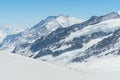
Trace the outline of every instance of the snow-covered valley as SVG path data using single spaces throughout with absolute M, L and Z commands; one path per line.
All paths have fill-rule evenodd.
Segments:
M 119 75 L 120 77 L 120 69 L 117 71 L 106 71 L 102 72 L 86 71 L 80 71 L 82 72 L 71 70 L 68 68 L 58 67 L 60 66 L 55 65 L 45 62 L 40 61 L 38 60 L 34 60 L 30 58 L 25 57 L 18 55 L 9 53 L 5 51 L 0 52 L 0 80 L 118 80 L 120 79 Z M 113 61 L 114 64 L 114 60 L 118 60 L 118 58 L 116 59 L 111 59 L 111 61 Z M 120 66 L 120 65 L 119 61 L 117 65 Z M 112 65 L 114 65 L 113 63 Z M 116 63 L 115 64 L 116 66 Z M 107 66 L 106 67 L 107 69 Z

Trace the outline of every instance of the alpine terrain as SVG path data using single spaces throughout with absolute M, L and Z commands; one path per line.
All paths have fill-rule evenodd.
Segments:
M 120 46 L 119 48 L 120 42 L 120 12 L 112 12 L 105 15 L 99 16 L 92 16 L 90 19 L 86 20 L 76 19 L 76 18 L 64 15 L 52 16 L 47 17 L 46 19 L 41 21 L 37 24 L 32 27 L 25 30 L 16 34 L 7 35 L 3 40 L 0 45 L 2 45 L 0 47 L 1 51 L 7 50 L 9 53 L 18 54 L 29 57 L 35 59 L 45 61 L 50 63 L 57 64 L 79 71 L 120 71 L 119 67 L 120 67 L 119 59 L 120 57 Z M 4 31 L 0 33 L 4 34 Z

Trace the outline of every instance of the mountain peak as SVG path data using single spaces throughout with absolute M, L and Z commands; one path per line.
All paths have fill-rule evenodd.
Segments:
M 49 16 L 44 20 L 48 22 L 48 21 L 55 20 L 59 18 L 67 18 L 71 17 L 64 14 L 59 14 L 61 15 L 53 16 Z
M 45 20 L 45 21 L 49 21 L 57 18 L 57 16 L 48 16 Z
M 69 16 L 64 14 L 60 14 L 56 17 L 69 17 Z
M 61 14 L 56 16 L 49 16 L 46 19 L 39 22 L 38 24 L 32 27 L 32 30 L 33 28 L 41 28 L 41 27 L 45 27 L 46 29 L 53 29 L 52 31 L 54 30 L 54 27 L 55 29 L 59 27 L 67 27 L 73 25 L 73 24 L 81 23 L 83 21 L 74 17 L 71 17 L 71 16 L 67 16 L 68 15 Z M 57 27 L 55 28 L 55 27 Z
M 93 16 L 89 19 L 93 21 L 98 19 L 100 17 L 96 16 Z

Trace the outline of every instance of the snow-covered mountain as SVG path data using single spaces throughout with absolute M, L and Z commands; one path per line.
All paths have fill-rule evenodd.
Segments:
M 74 18 L 76 17 L 71 17 L 63 14 L 62 15 L 54 16 L 49 16 L 44 20 L 40 21 L 40 23 L 39 23 L 33 27 L 31 28 L 34 29 L 34 28 L 37 29 L 35 28 L 39 29 L 44 27 L 46 30 L 51 32 L 52 31 L 56 30 L 57 28 L 64 27 L 68 27 L 74 24 L 80 23 L 83 21 L 79 19 Z
M 36 40 L 41 37 L 41 36 L 50 34 L 50 33 L 58 28 L 63 27 L 68 27 L 74 24 L 77 24 L 82 22 L 84 20 L 76 19 L 76 18 L 64 15 L 60 15 L 56 16 L 50 16 L 46 18 L 47 19 L 41 21 L 37 24 L 35 25 L 31 28 L 27 29 L 24 31 L 20 33 L 11 35 L 7 35 L 6 38 L 4 38 L 3 42 L 1 43 L 2 47 L 1 45 L 2 50 L 4 48 L 11 48 L 11 50 L 17 45 L 21 44 L 25 44 L 28 45 Z
M 105 45 L 104 41 L 103 40 L 108 38 L 112 36 L 117 31 L 115 30 L 119 30 L 120 26 L 120 14 L 117 12 L 113 12 L 106 15 L 100 16 L 94 16 L 92 17 L 88 20 L 81 23 L 72 25 L 73 26 L 65 27 L 60 27 L 53 31 L 47 35 L 43 35 L 43 36 L 38 38 L 35 42 L 27 44 L 25 43 L 17 45 L 13 51 L 13 53 L 15 53 L 27 56 L 32 57 L 35 59 L 40 59 L 46 61 L 48 61 L 54 63 L 61 63 L 66 64 L 74 62 L 80 62 L 85 61 L 90 57 L 92 57 L 94 53 L 90 53 L 95 50 L 92 46 L 96 45 L 103 41 L 101 44 Z M 92 47 L 94 49 L 89 49 Z M 100 47 L 99 51 L 101 49 Z
M 76 57 L 73 61 L 78 61 L 76 62 L 87 60 L 85 61 L 90 60 L 91 55 L 93 57 L 97 57 L 98 58 L 103 57 L 109 55 L 116 56 L 120 55 L 120 46 L 119 48 L 120 42 L 120 29 L 117 30 L 110 36 L 106 38 L 101 41 L 100 41 L 96 44 L 92 46 L 78 56 L 77 55 L 77 59 Z
M 48 35 L 49 34 L 53 31 L 54 31 L 59 28 L 66 27 L 68 27 L 74 24 L 77 24 L 82 22 L 82 20 L 74 18 L 75 17 L 72 17 L 64 15 L 59 15 L 57 16 L 50 16 L 46 18 L 46 19 L 41 21 L 37 24 L 35 25 L 31 28 L 25 31 L 24 32 L 22 35 L 22 37 L 21 42 L 23 39 L 23 42 L 30 42 L 30 43 L 35 41 L 37 39 L 44 35 Z
M 81 21 L 72 17 L 67 16 L 63 15 L 55 16 L 51 16 L 47 18 L 31 28 L 24 31 L 24 32 L 17 34 L 7 36 L 4 40 L 2 44 L 2 48 L 8 46 L 13 46 L 12 52 L 18 54 L 22 55 L 36 59 L 38 59 L 56 64 L 63 64 L 76 69 L 81 70 L 95 70 L 100 68 L 105 69 L 104 64 L 99 64 L 102 66 L 98 67 L 99 66 L 95 67 L 95 65 L 100 65 L 96 62 L 105 63 L 112 60 L 115 59 L 116 55 L 118 59 L 118 57 L 120 53 L 120 47 L 119 49 L 120 39 L 120 34 L 119 36 L 120 30 L 120 16 L 119 12 L 113 12 L 108 14 L 100 16 L 93 16 L 89 19 L 85 21 L 81 22 Z M 93 61 L 96 61 L 93 66 L 92 65 Z M 84 67 L 88 65 L 90 64 L 90 66 L 88 67 Z M 107 61 L 102 61 L 105 60 L 108 59 Z M 114 70 L 116 69 L 111 69 Z
M 7 35 L 16 34 L 23 31 L 25 29 L 19 28 L 21 27 L 17 28 L 19 27 L 9 26 L 0 26 L 0 44 Z

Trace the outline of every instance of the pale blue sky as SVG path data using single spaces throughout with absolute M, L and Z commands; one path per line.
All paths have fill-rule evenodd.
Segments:
M 120 0 L 0 0 L 0 25 L 5 25 L 22 26 L 31 27 L 33 25 L 37 23 L 42 19 L 44 19 L 48 16 L 52 16 L 62 14 L 68 15 L 83 19 L 87 19 L 93 15 L 101 15 L 114 11 L 119 11 L 120 9 Z

